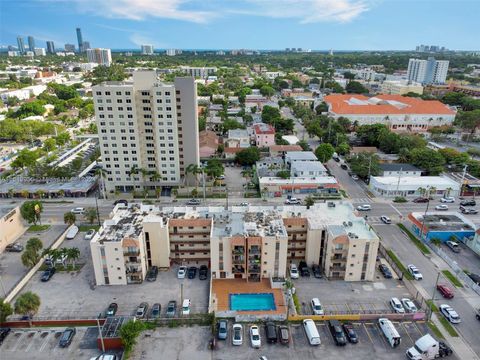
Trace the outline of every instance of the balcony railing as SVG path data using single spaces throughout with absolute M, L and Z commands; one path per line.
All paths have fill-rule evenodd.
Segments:
M 123 254 L 125 256 L 139 256 L 140 254 L 140 250 L 135 250 L 137 251 L 124 251 Z
M 346 267 L 344 266 L 331 266 L 330 269 L 330 271 L 345 271 L 346 269 Z

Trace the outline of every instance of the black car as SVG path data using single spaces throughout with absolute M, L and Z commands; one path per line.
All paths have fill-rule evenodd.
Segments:
M 474 273 L 467 273 L 467 276 L 471 278 L 471 279 L 475 284 L 480 285 L 480 276 Z
M 440 357 L 446 357 L 452 354 L 453 353 L 452 349 L 447 346 L 444 342 L 440 341 L 439 344 L 439 353 Z
M 328 322 L 328 326 L 335 342 L 337 346 L 345 346 L 347 342 L 345 334 L 339 321 L 337 320 L 329 320 Z
M 158 267 L 156 266 L 152 266 L 149 270 L 146 277 L 147 281 L 153 282 L 154 281 L 157 279 L 158 271 Z
M 19 252 L 23 251 L 24 247 L 22 245 L 15 243 L 11 243 L 13 244 L 10 244 L 5 247 L 5 251 L 10 252 Z
M 389 268 L 384 264 L 380 264 L 379 267 L 380 272 L 383 274 L 384 278 L 388 278 L 388 279 L 392 278 L 392 274 Z
M 52 277 L 56 270 L 55 267 L 50 267 L 45 270 L 41 277 L 41 281 L 44 282 L 45 282 L 49 281 L 51 277 Z
M 118 304 L 116 303 L 111 303 L 107 309 L 106 312 L 106 316 L 114 316 L 116 313 L 118 309 Z
M 194 279 L 196 277 L 197 269 L 196 267 L 192 266 L 193 267 L 189 267 L 187 273 L 188 279 Z
M 5 339 L 8 334 L 10 333 L 11 329 L 7 327 L 8 328 L 0 328 L 0 344 L 2 344 L 4 339 Z
M 474 200 L 462 200 L 460 203 L 461 206 L 476 206 L 476 201 Z
M 121 204 L 125 206 L 128 206 L 128 201 L 124 199 L 118 199 L 120 200 L 116 200 L 113 204 L 115 206 L 119 204 Z
M 429 199 L 427 198 L 420 197 L 415 199 L 412 201 L 415 203 L 425 203 L 429 202 Z
M 343 330 L 347 338 L 350 343 L 358 343 L 358 338 L 356 332 L 355 332 L 352 324 L 348 323 L 345 323 L 342 325 L 343 329 Z
M 315 278 L 322 278 L 321 271 L 321 269 L 319 265 L 312 265 L 312 272 Z
M 348 166 L 345 164 L 341 164 L 340 167 L 345 170 L 348 170 Z
M 176 301 L 172 300 L 168 302 L 167 309 L 166 313 L 167 317 L 174 317 L 176 313 Z
M 74 328 L 67 328 L 63 333 L 61 336 L 59 344 L 60 347 L 68 347 L 71 343 L 72 340 L 76 333 L 76 329 Z
M 208 277 L 208 267 L 205 265 L 201 265 L 199 269 L 199 279 L 202 280 L 206 280 Z
M 310 277 L 310 272 L 308 268 L 309 267 L 305 267 L 300 270 L 300 275 L 303 277 Z
M 275 324 L 272 322 L 267 322 L 265 325 L 265 331 L 268 344 L 269 343 L 276 343 L 277 341 L 277 332 Z

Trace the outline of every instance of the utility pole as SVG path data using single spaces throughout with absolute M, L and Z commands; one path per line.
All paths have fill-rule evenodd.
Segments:
M 205 205 L 206 197 L 206 192 L 205 177 L 205 173 L 203 168 L 202 167 L 202 172 L 203 188 L 203 199 Z
M 96 209 L 97 216 L 98 226 L 101 226 L 101 223 L 99 214 L 98 199 L 98 194 L 99 196 L 98 188 L 95 193 L 95 197 Z
M 105 348 L 103 336 L 102 329 L 101 329 L 99 320 L 97 317 L 96 322 L 97 320 L 97 325 L 100 338 L 101 342 L 102 350 L 102 352 L 105 352 Z
M 429 204 L 430 200 L 429 201 L 430 193 L 430 189 L 428 186 L 426 193 L 426 198 L 428 199 L 426 209 L 424 213 L 423 219 L 422 221 L 422 225 L 420 233 L 420 239 L 423 239 L 423 235 L 425 223 L 427 213 L 429 208 Z
M 438 283 L 440 275 L 440 271 L 439 273 L 438 271 L 436 281 L 433 289 L 431 302 L 429 307 L 430 311 L 429 312 L 428 319 L 426 320 L 430 321 L 432 312 L 433 312 L 432 308 L 433 308 L 435 293 Z
M 464 182 L 465 178 L 468 165 L 465 165 L 463 171 L 461 185 L 460 193 L 460 197 L 462 197 L 464 185 Z
M 368 171 L 368 179 L 370 180 L 371 171 L 371 167 L 372 157 L 374 155 L 370 154 L 369 162 Z
M 401 178 L 402 170 L 403 172 L 403 167 L 401 167 L 399 174 L 398 180 L 397 184 L 396 195 L 398 195 L 400 182 Z

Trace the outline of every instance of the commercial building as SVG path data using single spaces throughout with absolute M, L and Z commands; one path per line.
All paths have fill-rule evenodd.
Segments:
M 248 282 L 258 282 L 263 279 L 287 277 L 288 264 L 306 261 L 309 266 L 317 263 L 328 278 L 350 281 L 374 280 L 375 267 L 379 238 L 363 218 L 356 216 L 350 203 L 337 202 L 335 207 L 325 203 L 316 204 L 309 209 L 303 206 L 251 206 L 247 207 L 235 206 L 226 209 L 222 207 L 174 207 L 161 209 L 151 205 L 131 205 L 127 208 L 116 206 L 110 219 L 106 220 L 90 243 L 95 276 L 97 285 L 120 285 L 142 282 L 150 265 L 168 269 L 173 264 L 210 265 L 212 279 L 242 279 Z
M 35 41 L 33 36 L 28 36 L 28 41 L 29 51 L 31 51 L 35 52 Z
M 455 119 L 456 111 L 448 106 L 436 100 L 423 100 L 419 98 L 407 97 L 396 95 L 378 95 L 370 98 L 363 95 L 349 94 L 334 94 L 325 96 L 324 100 L 328 106 L 328 113 L 335 118 L 343 117 L 347 117 L 352 123 L 356 122 L 360 125 L 381 124 L 385 124 L 390 130 L 400 132 L 426 132 L 431 127 L 447 125 L 451 125 Z
M 218 68 L 214 67 L 196 67 L 184 66 L 180 66 L 180 71 L 181 71 L 191 76 L 195 77 L 199 77 L 203 79 L 207 78 L 212 75 L 216 74 Z
M 407 74 L 407 79 L 410 81 L 414 81 L 423 84 L 444 84 L 447 76 L 449 64 L 449 60 L 436 60 L 432 57 L 430 57 L 426 60 L 418 59 L 409 59 Z
M 18 36 L 17 39 L 17 44 L 18 52 L 23 55 L 25 52 L 24 40 L 22 36 Z
M 141 45 L 141 51 L 142 55 L 152 55 L 154 54 L 154 50 L 153 45 L 149 44 L 143 44 L 145 45 Z
M 106 186 L 108 191 L 131 191 L 143 188 L 153 189 L 157 187 L 169 189 L 180 184 L 185 174 L 186 167 L 191 164 L 199 164 L 198 124 L 196 86 L 193 78 L 176 78 L 173 84 L 168 84 L 158 81 L 155 71 L 138 71 L 133 73 L 133 81 L 103 83 L 92 88 L 102 159 L 107 171 Z M 147 176 L 143 176 L 139 169 L 143 169 L 151 174 Z M 162 179 L 157 180 L 153 173 L 158 173 Z
M 65 52 L 75 52 L 75 45 L 73 44 L 65 44 L 64 47 Z
M 182 53 L 182 50 L 176 49 L 167 49 L 166 51 L 166 55 L 169 56 L 173 56 L 178 55 Z
M 397 196 L 408 197 L 415 197 L 424 196 L 425 192 L 431 189 L 434 191 L 431 195 L 444 196 L 447 192 L 451 196 L 458 196 L 460 191 L 460 184 L 448 177 L 444 176 L 372 176 L 370 179 L 369 187 L 374 193 L 384 197 L 393 197 Z
M 112 62 L 111 51 L 110 49 L 97 48 L 93 49 L 86 49 L 88 61 L 92 63 L 96 63 L 100 65 L 109 66 L 110 66 Z
M 21 89 L 0 91 L 0 97 L 4 102 L 8 101 L 8 98 L 12 97 L 16 97 L 20 100 L 27 100 L 31 98 L 33 96 L 37 96 L 47 89 L 47 85 L 33 85 Z
M 46 54 L 46 52 L 44 48 L 36 48 L 34 51 L 35 56 L 45 56 Z
M 0 209 L 0 253 L 4 251 L 5 247 L 11 243 L 21 235 L 25 231 L 25 227 L 23 223 L 19 208 L 18 206 L 14 207 L 7 206 L 5 207 L 1 206 Z
M 421 95 L 423 94 L 423 87 L 420 83 L 408 81 L 394 80 L 387 80 L 382 83 L 381 90 L 382 94 L 399 95 L 403 95 L 409 93 L 415 93 Z
M 55 54 L 55 46 L 53 41 L 48 41 L 46 42 L 47 48 L 47 53 L 50 54 Z
M 273 126 L 269 124 L 262 123 L 258 123 L 253 125 L 254 136 L 256 145 L 258 147 L 267 147 L 275 145 L 275 130 Z
M 419 237 L 423 229 L 423 234 L 422 238 L 429 240 L 438 239 L 445 242 L 454 238 L 458 241 L 464 242 L 467 238 L 474 238 L 475 234 L 475 225 L 469 220 L 462 215 L 456 212 L 429 212 L 425 214 L 424 212 L 413 212 L 408 215 L 408 218 L 411 224 L 412 231 Z
M 77 39 L 79 52 L 81 53 L 85 51 L 83 48 L 83 39 L 82 35 L 81 28 L 76 28 Z

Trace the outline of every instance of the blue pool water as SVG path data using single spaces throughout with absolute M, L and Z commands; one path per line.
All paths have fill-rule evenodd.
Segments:
M 273 293 L 244 293 L 242 294 L 230 294 L 230 310 L 245 311 L 255 311 L 276 310 L 276 308 Z

